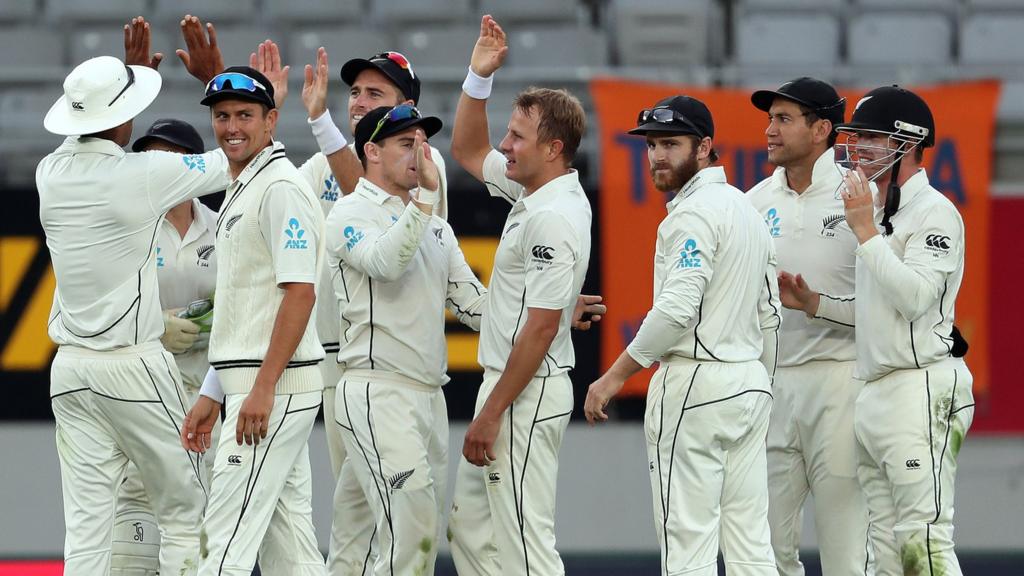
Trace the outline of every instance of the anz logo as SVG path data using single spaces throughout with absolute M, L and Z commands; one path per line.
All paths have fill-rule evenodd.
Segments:
M 183 163 L 186 165 L 189 171 L 197 170 L 205 174 L 206 171 L 205 160 L 201 155 L 194 154 L 182 155 Z
M 346 226 L 343 231 L 344 236 L 347 240 L 346 245 L 346 249 L 350 251 L 364 238 L 364 233 L 351 226 Z
M 339 194 L 339 187 L 333 173 L 324 182 L 324 189 L 320 198 L 326 201 L 333 202 L 337 201 Z
M 158 245 L 156 248 L 156 255 L 157 267 L 160 268 L 164 267 L 164 257 L 160 255 L 161 251 L 161 249 Z
M 773 238 L 778 238 L 781 234 L 781 229 L 780 224 L 781 220 L 776 209 L 774 207 L 769 209 L 765 217 L 765 221 Z
M 677 264 L 677 268 L 702 268 L 702 262 L 699 253 L 699 249 L 695 240 L 691 238 L 686 240 L 682 250 Z
M 303 250 L 308 248 L 308 241 L 303 238 L 305 232 L 301 227 L 299 222 L 295 217 L 288 220 L 288 228 L 283 231 L 287 238 L 284 249 Z

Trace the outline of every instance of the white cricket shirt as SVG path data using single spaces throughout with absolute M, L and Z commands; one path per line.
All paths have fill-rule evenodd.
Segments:
M 486 370 L 502 372 L 519 332 L 526 322 L 529 307 L 562 311 L 558 331 L 535 376 L 540 378 L 561 374 L 574 367 L 575 359 L 570 332 L 572 315 L 588 269 L 591 246 L 591 206 L 575 170 L 548 182 L 528 196 L 523 195 L 524 188 L 505 176 L 506 157 L 493 149 L 484 160 L 483 175 L 490 195 L 503 198 L 512 204 L 496 252 L 482 324 L 478 357 L 480 363 Z
M 877 235 L 857 248 L 856 296 L 822 295 L 816 319 L 855 324 L 857 358 L 856 377 L 868 381 L 876 380 L 894 370 L 921 368 L 950 357 L 955 302 L 963 276 L 965 247 L 963 220 L 953 203 L 930 185 L 925 170 L 921 169 L 902 186 L 900 207 L 890 220 L 894 230 L 891 236 Z M 876 226 L 881 230 L 882 208 L 877 206 L 875 213 Z
M 449 224 L 438 216 L 428 216 L 411 203 L 406 205 L 398 198 L 361 177 L 354 192 L 339 200 L 327 219 L 325 237 L 327 255 L 341 320 L 341 342 L 337 360 L 348 369 L 370 369 L 394 372 L 421 383 L 439 386 L 447 382 L 447 355 L 444 311 L 446 306 L 465 324 L 478 330 L 487 292 L 470 269 Z
M 765 221 L 773 238 L 777 254 L 777 270 L 802 275 L 811 287 L 832 294 L 848 294 L 854 291 L 856 237 L 846 223 L 843 201 L 836 198 L 836 191 L 842 182 L 844 171 L 834 162 L 834 150 L 830 148 L 817 159 L 813 167 L 810 186 L 800 195 L 789 187 L 784 168 L 778 167 L 771 176 L 748 191 L 748 197 Z M 856 356 L 853 327 L 835 323 L 828 325 L 811 321 L 802 311 L 782 309 L 783 322 L 779 332 L 779 366 L 794 366 L 818 360 L 853 361 Z
M 157 239 L 156 256 L 160 303 L 163 310 L 187 307 L 191 302 L 212 297 L 216 284 L 216 256 L 214 243 L 217 214 L 197 200 L 192 200 L 193 220 L 183 238 L 172 223 L 165 219 L 161 223 Z M 195 388 L 200 388 L 209 366 L 207 347 L 191 349 L 182 354 L 175 354 L 175 360 L 185 384 Z
M 723 167 L 712 166 L 703 169 L 693 176 L 668 204 L 668 214 L 658 227 L 654 269 L 654 304 L 627 350 L 631 357 L 646 368 L 663 357 L 674 356 L 706 361 L 741 362 L 761 359 L 765 344 L 776 347 L 775 332 L 780 321 L 774 250 L 771 237 L 761 217 L 742 192 L 728 184 Z M 772 375 L 775 359 L 773 349 L 765 366 Z
M 161 218 L 170 208 L 188 199 L 225 189 L 230 182 L 227 160 L 220 149 L 200 155 L 183 155 L 162 151 L 129 153 L 110 140 L 71 136 L 40 162 L 35 173 L 40 202 L 40 220 L 46 236 L 57 284 L 48 325 L 49 337 L 59 345 L 69 344 L 96 350 L 106 350 L 158 340 L 164 331 L 158 291 L 155 242 Z

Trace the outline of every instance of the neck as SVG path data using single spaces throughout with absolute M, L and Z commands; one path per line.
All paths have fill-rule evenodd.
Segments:
M 546 169 L 539 174 L 530 182 L 520 182 L 524 187 L 524 196 L 528 196 L 555 179 L 570 173 L 574 169 L 563 165 L 558 165 L 557 167 L 553 167 Z
M 229 171 L 233 179 L 237 179 L 240 174 L 252 161 L 261 152 L 267 147 L 273 145 L 273 141 L 269 138 L 263 147 L 262 147 L 249 157 L 247 159 L 240 161 L 233 161 L 229 159 Z
M 798 194 L 802 194 L 812 183 L 813 170 L 817 160 L 821 154 L 815 153 L 789 165 L 784 166 L 786 180 L 789 187 Z
M 912 163 L 905 156 L 901 163 L 900 170 L 896 177 L 896 182 L 898 186 L 902 188 L 909 179 L 919 170 L 920 166 Z M 874 180 L 879 192 L 875 202 L 878 207 L 884 206 L 887 196 L 890 183 L 893 177 L 891 169 L 887 173 Z
M 166 215 L 166 219 L 175 227 L 181 237 L 184 238 L 193 220 L 193 208 L 192 201 L 185 201 L 169 210 Z

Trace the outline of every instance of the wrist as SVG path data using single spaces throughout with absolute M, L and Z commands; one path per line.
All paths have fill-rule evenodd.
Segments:
M 329 109 L 325 109 L 316 119 L 309 118 L 307 121 L 317 142 L 320 151 L 325 155 L 330 155 L 344 148 L 348 144 L 346 139 L 332 120 Z
M 415 198 L 418 203 L 428 206 L 432 209 L 436 205 L 440 198 L 440 193 L 436 190 L 432 190 L 428 189 L 423 186 L 419 186 Z
M 815 292 L 811 296 L 806 305 L 804 310 L 806 315 L 810 318 L 814 318 L 816 315 L 820 305 L 820 293 Z
M 463 91 L 472 98 L 479 100 L 484 100 L 488 99 L 491 93 L 493 81 L 493 74 L 485 77 L 478 75 L 473 69 L 471 65 L 468 70 L 467 75 L 462 87 Z

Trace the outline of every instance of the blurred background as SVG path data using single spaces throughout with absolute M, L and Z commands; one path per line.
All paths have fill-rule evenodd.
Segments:
M 604 294 L 611 312 L 592 332 L 575 334 L 577 412 L 565 440 L 559 474 L 558 539 L 570 574 L 658 574 L 658 557 L 642 427 L 646 378 L 636 377 L 613 407 L 613 422 L 595 430 L 583 425 L 581 410 L 586 388 L 628 342 L 650 304 L 653 237 L 666 200 L 649 185 L 643 147 L 624 135 L 640 110 L 666 95 L 685 92 L 703 99 L 715 114 L 717 147 L 732 184 L 746 190 L 771 173 L 764 146 L 765 117 L 749 103 L 749 92 L 808 74 L 834 83 L 852 103 L 869 88 L 896 83 L 919 90 L 935 112 L 939 142 L 925 157 L 933 184 L 958 204 L 969 230 L 966 280 L 958 302 L 957 321 L 972 345 L 967 360 L 975 376 L 976 416 L 960 458 L 956 507 L 957 545 L 966 574 L 1024 574 L 1024 394 L 1018 362 L 1024 311 L 1017 292 L 1024 283 L 1024 263 L 1019 236 L 1024 213 L 1024 0 L 87 0 L 0 0 L 0 301 L 0 538 L 0 574 L 58 574 L 63 538 L 60 484 L 48 391 L 48 368 L 55 350 L 44 329 L 55 283 L 38 221 L 34 166 L 62 140 L 42 130 L 42 117 L 62 92 L 61 81 L 74 65 L 99 54 L 123 57 L 122 25 L 138 14 L 152 22 L 154 51 L 164 52 L 162 95 L 135 122 L 136 137 L 157 117 L 188 120 L 215 147 L 201 85 L 187 74 L 173 52 L 184 47 L 177 23 L 186 12 L 215 24 L 226 65 L 245 64 L 260 40 L 274 39 L 291 68 L 290 97 L 283 108 L 277 136 L 297 165 L 317 151 L 299 98 L 302 65 L 313 62 L 318 46 L 327 47 L 332 75 L 329 103 L 347 136 L 347 88 L 337 75 L 344 61 L 392 49 L 406 54 L 423 84 L 419 109 L 446 121 L 431 143 L 447 156 L 451 221 L 472 268 L 486 283 L 508 204 L 492 198 L 449 157 L 451 122 L 482 14 L 492 13 L 509 35 L 510 54 L 496 78 L 488 110 L 493 144 L 504 134 L 514 94 L 530 85 L 568 88 L 587 109 L 588 129 L 575 164 L 594 207 L 593 251 L 585 292 Z M 450 454 L 454 470 L 481 376 L 476 363 L 476 336 L 452 322 L 448 335 L 452 381 L 445 389 L 453 425 Z M 317 528 L 325 551 L 332 486 L 321 427 L 311 437 Z M 811 515 L 805 515 L 804 549 L 810 575 L 818 573 Z M 437 573 L 453 573 L 444 558 Z

